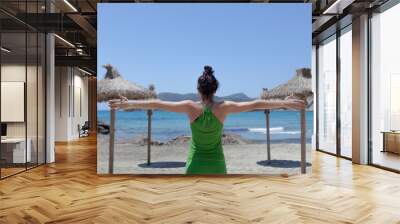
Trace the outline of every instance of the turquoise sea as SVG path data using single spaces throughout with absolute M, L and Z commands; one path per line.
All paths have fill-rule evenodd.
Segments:
M 240 135 L 244 138 L 258 142 L 265 142 L 266 137 L 265 120 L 265 115 L 263 111 L 257 111 L 255 112 L 247 112 L 229 115 L 225 121 L 224 128 L 224 133 L 232 133 Z M 182 114 L 162 111 L 153 111 L 152 136 L 153 140 L 165 141 L 181 135 L 190 135 L 190 130 L 189 121 L 186 115 Z M 271 142 L 299 142 L 300 132 L 300 113 L 293 111 L 271 111 Z M 125 139 L 133 139 L 138 137 L 147 135 L 147 115 L 145 111 L 136 111 L 130 112 L 118 111 L 116 117 L 116 138 Z M 313 112 L 306 112 L 307 126 L 307 139 L 310 143 L 313 130 Z M 109 124 L 109 111 L 98 111 L 98 120 Z

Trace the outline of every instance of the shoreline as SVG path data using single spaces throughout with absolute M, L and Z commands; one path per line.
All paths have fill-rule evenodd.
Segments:
M 267 161 L 267 149 L 266 144 L 238 142 L 227 144 L 223 144 L 223 149 L 227 166 L 228 174 L 283 174 L 291 175 L 300 173 L 300 144 L 294 143 L 271 143 L 271 160 Z M 115 142 L 114 153 L 114 174 L 184 174 L 186 162 L 189 150 L 188 135 L 185 140 L 172 142 L 159 145 L 155 144 L 151 147 L 151 162 L 149 166 L 147 163 L 147 144 L 142 143 L 122 142 Z M 108 173 L 109 150 L 109 140 L 108 135 L 101 135 L 97 141 L 97 171 L 100 175 Z M 311 172 L 311 144 L 307 144 L 306 148 L 307 168 L 307 172 Z
M 262 140 L 255 140 L 249 139 L 244 137 L 239 134 L 227 133 L 223 133 L 222 141 L 224 145 L 228 144 L 229 145 L 233 144 L 234 145 L 257 144 L 267 144 L 266 139 Z M 191 135 L 178 135 L 175 137 L 173 137 L 166 140 L 161 140 L 152 138 L 152 145 L 176 145 L 190 143 Z M 120 137 L 116 136 L 116 143 L 121 144 L 130 144 L 147 145 L 147 137 L 144 135 L 140 135 L 130 138 Z M 275 139 L 271 136 L 270 144 L 300 144 L 300 139 L 299 137 L 279 139 Z M 98 138 L 108 138 L 108 134 L 98 134 Z M 306 141 L 307 144 L 311 144 L 311 138 L 307 138 Z

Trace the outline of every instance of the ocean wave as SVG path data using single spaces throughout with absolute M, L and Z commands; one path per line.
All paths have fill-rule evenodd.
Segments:
M 261 133 L 266 134 L 266 128 L 228 128 L 224 130 L 230 132 L 250 132 Z M 285 131 L 285 128 L 283 127 L 271 127 L 270 129 L 270 133 L 273 134 L 284 134 L 293 135 L 300 134 L 300 131 Z
M 236 132 L 245 132 L 250 130 L 247 128 L 224 128 L 225 131 Z

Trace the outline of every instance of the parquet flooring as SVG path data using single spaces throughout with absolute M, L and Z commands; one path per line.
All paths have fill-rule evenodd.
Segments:
M 374 223 L 400 223 L 400 175 L 368 166 L 354 165 L 349 161 L 317 152 L 313 153 L 313 174 L 286 177 L 276 176 L 251 176 L 241 175 L 221 177 L 179 176 L 169 175 L 147 176 L 130 175 L 116 176 L 97 176 L 96 171 L 96 144 L 94 136 L 66 144 L 57 144 L 56 153 L 56 163 L 40 167 L 0 181 L 0 223 L 175 223 Z

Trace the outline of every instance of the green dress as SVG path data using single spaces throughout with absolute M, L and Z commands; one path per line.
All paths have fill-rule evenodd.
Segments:
M 186 174 L 226 174 L 227 172 L 222 146 L 222 133 L 223 125 L 212 112 L 211 108 L 205 107 L 202 114 L 193 122 L 190 125 L 192 133 L 192 139 L 190 145 L 189 153 L 186 165 Z

